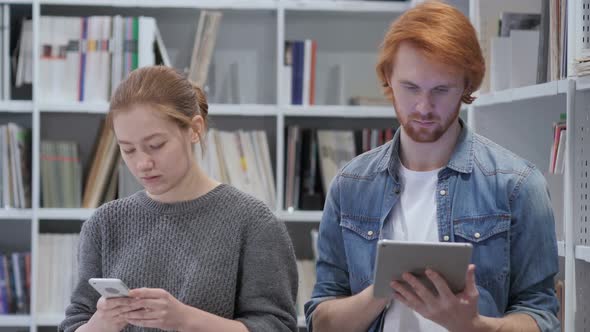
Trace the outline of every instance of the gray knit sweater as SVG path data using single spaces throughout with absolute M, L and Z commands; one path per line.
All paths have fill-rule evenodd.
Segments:
M 66 319 L 59 325 L 59 331 L 72 332 L 89 320 L 95 311 L 99 295 L 88 283 L 88 279 L 94 277 L 119 278 L 131 288 L 147 287 L 164 289 L 183 303 L 222 317 L 243 322 L 250 331 L 296 331 L 295 303 L 298 280 L 293 247 L 285 227 L 262 202 L 228 185 L 220 185 L 208 193 L 194 200 L 171 204 L 158 202 L 148 197 L 143 190 L 130 197 L 110 202 L 100 207 L 82 227 L 79 251 L 79 281 L 71 298 L 71 303 L 66 310 Z M 156 331 L 129 325 L 122 331 Z

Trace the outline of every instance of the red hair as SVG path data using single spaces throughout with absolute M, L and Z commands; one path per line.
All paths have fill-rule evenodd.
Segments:
M 394 60 L 401 42 L 409 42 L 422 51 L 427 58 L 463 70 L 465 74 L 465 90 L 462 97 L 463 102 L 469 104 L 475 99 L 471 94 L 479 89 L 485 72 L 485 63 L 475 30 L 467 17 L 456 8 L 440 1 L 427 1 L 407 11 L 392 23 L 381 45 L 376 69 L 378 77 L 384 88 L 385 95 L 393 101 L 393 94 L 389 86 L 389 82 L 394 66 Z

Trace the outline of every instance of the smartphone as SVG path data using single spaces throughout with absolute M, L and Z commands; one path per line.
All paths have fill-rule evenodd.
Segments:
M 127 297 L 129 293 L 129 289 L 120 279 L 112 278 L 89 278 L 89 284 L 101 295 L 106 298 Z

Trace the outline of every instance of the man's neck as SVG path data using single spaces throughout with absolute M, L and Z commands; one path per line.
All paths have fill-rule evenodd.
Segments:
M 440 138 L 435 142 L 423 143 L 412 140 L 407 134 L 403 128 L 400 134 L 400 149 L 399 154 L 402 164 L 407 168 L 414 171 L 428 171 L 437 169 L 446 166 L 450 159 L 453 152 L 461 131 L 461 125 L 457 119 Z

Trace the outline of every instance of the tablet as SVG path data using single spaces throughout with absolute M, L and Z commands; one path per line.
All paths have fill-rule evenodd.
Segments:
M 471 260 L 472 250 L 472 245 L 468 243 L 424 242 L 416 242 L 385 240 L 378 241 L 374 280 L 374 296 L 382 298 L 390 297 L 393 292 L 390 284 L 394 279 L 405 283 L 402 278 L 403 273 L 410 272 L 435 294 L 437 294 L 436 289 L 425 274 L 426 268 L 430 268 L 443 276 L 455 294 L 461 292 L 464 288 L 466 271 Z

